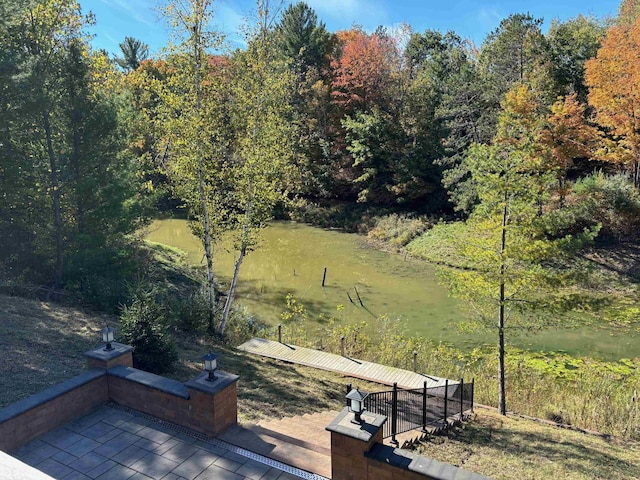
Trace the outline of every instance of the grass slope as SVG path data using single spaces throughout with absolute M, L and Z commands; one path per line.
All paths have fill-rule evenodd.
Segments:
M 419 448 L 421 453 L 497 479 L 545 479 L 549 478 L 576 479 L 617 479 L 640 478 L 640 443 L 615 438 L 605 439 L 514 417 L 501 417 L 490 411 L 480 410 L 476 418 L 446 436 L 434 437 Z M 114 321 L 113 317 L 97 316 L 81 311 L 44 302 L 0 295 L 0 408 L 82 372 L 85 367 L 83 352 L 99 344 L 98 331 L 105 321 Z M 220 353 L 220 368 L 239 375 L 239 417 L 241 422 L 254 422 L 264 418 L 276 418 L 331 409 L 342 409 L 345 384 L 352 381 L 335 374 L 246 355 L 231 348 L 212 344 L 202 338 L 185 336 L 177 339 L 180 361 L 171 377 L 184 382 L 201 372 L 200 357 L 213 347 Z M 356 380 L 358 387 L 368 391 L 381 389 L 376 385 Z
M 477 409 L 475 418 L 444 436 L 433 437 L 417 449 L 418 453 L 497 479 L 513 479 L 546 480 L 551 478 L 567 480 L 583 480 L 602 479 L 610 480 L 640 478 L 640 444 L 636 442 L 602 437 L 580 433 L 517 417 L 504 417 L 487 409 Z

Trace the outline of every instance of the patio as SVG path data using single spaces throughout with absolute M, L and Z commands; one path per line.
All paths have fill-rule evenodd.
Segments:
M 182 427 L 177 427 L 136 411 L 111 404 L 101 407 L 92 413 L 69 423 L 35 440 L 13 452 L 13 456 L 58 480 L 146 480 L 151 479 L 184 480 L 244 480 L 285 480 L 303 478 L 318 480 L 322 477 L 303 471 L 191 431 Z

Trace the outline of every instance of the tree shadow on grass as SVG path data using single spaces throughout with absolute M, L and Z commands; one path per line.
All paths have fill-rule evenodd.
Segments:
M 586 478 L 600 478 L 604 479 L 623 478 L 640 478 L 640 464 L 621 457 L 624 452 L 628 453 L 628 449 L 600 439 L 571 432 L 553 431 L 551 426 L 548 432 L 532 429 L 528 431 L 520 427 L 513 428 L 502 424 L 501 420 L 492 418 L 468 422 L 461 428 L 456 428 L 447 434 L 446 441 L 463 446 L 467 455 L 472 456 L 475 449 L 484 449 L 484 454 L 496 458 L 503 458 L 506 452 L 515 460 L 539 465 L 543 462 L 551 462 L 561 466 L 564 470 L 580 473 Z M 616 450 L 620 451 L 620 456 L 615 455 Z
M 0 408 L 27 397 L 81 373 L 86 369 L 86 359 L 82 353 L 94 348 L 100 344 L 99 330 L 106 321 L 118 321 L 114 317 L 106 316 L 86 315 L 78 310 L 59 306 L 52 308 L 47 304 L 34 300 L 14 297 L 0 296 L 0 309 L 3 313 L 0 323 Z

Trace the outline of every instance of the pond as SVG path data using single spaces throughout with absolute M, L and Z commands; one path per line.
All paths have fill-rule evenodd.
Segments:
M 236 300 L 244 305 L 252 315 L 267 323 L 277 324 L 286 305 L 286 296 L 290 293 L 308 309 L 310 319 L 320 327 L 324 321 L 320 316 L 333 317 L 342 322 L 366 321 L 373 329 L 380 314 L 401 318 L 406 321 L 408 331 L 436 341 L 445 341 L 462 348 L 497 342 L 490 333 L 464 333 L 457 327 L 463 316 L 459 302 L 449 297 L 446 290 L 438 284 L 433 268 L 424 262 L 370 248 L 361 236 L 290 222 L 273 222 L 263 233 L 259 247 L 245 258 L 240 273 Z M 512 345 L 533 350 L 562 351 L 577 355 L 588 355 L 611 359 L 640 356 L 640 343 L 636 337 L 593 327 L 569 330 L 559 329 L 511 338 Z M 149 229 L 146 239 L 182 249 L 193 264 L 204 265 L 203 249 L 199 240 L 191 234 L 186 219 L 155 220 Z M 228 284 L 236 257 L 229 241 L 224 241 L 216 248 L 214 268 L 219 279 Z M 326 267 L 325 287 L 321 282 Z

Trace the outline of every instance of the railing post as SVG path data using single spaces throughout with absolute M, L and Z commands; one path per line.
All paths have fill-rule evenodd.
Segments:
M 396 439 L 397 427 L 397 397 L 398 389 L 397 384 L 395 381 L 393 385 L 392 408 L 392 438 L 391 442 L 397 445 L 398 443 Z
M 278 342 L 281 343 L 282 343 L 282 325 L 280 324 L 279 323 L 277 327 L 278 329 Z
M 346 386 L 346 394 L 350 394 L 349 393 L 352 389 L 352 384 L 350 383 L 349 382 Z M 348 407 L 350 406 L 350 402 L 347 398 L 346 400 L 346 406 Z
M 423 387 L 422 416 L 422 428 L 423 432 L 426 432 L 426 416 L 427 394 L 427 381 L 424 381 Z
M 461 422 L 463 418 L 464 405 L 463 403 L 464 397 L 464 380 L 463 377 L 460 381 L 460 418 Z
M 448 412 L 447 413 L 448 405 L 448 379 L 446 379 L 445 382 L 444 401 L 444 420 L 445 424 L 447 422 Z
M 474 412 L 474 392 L 475 380 L 473 376 L 471 384 L 471 412 Z
M 418 352 L 414 350 L 413 353 L 413 366 L 414 372 L 418 373 L 417 372 L 417 358 Z
M 344 358 L 345 354 L 345 338 L 343 335 L 341 338 L 341 354 Z

